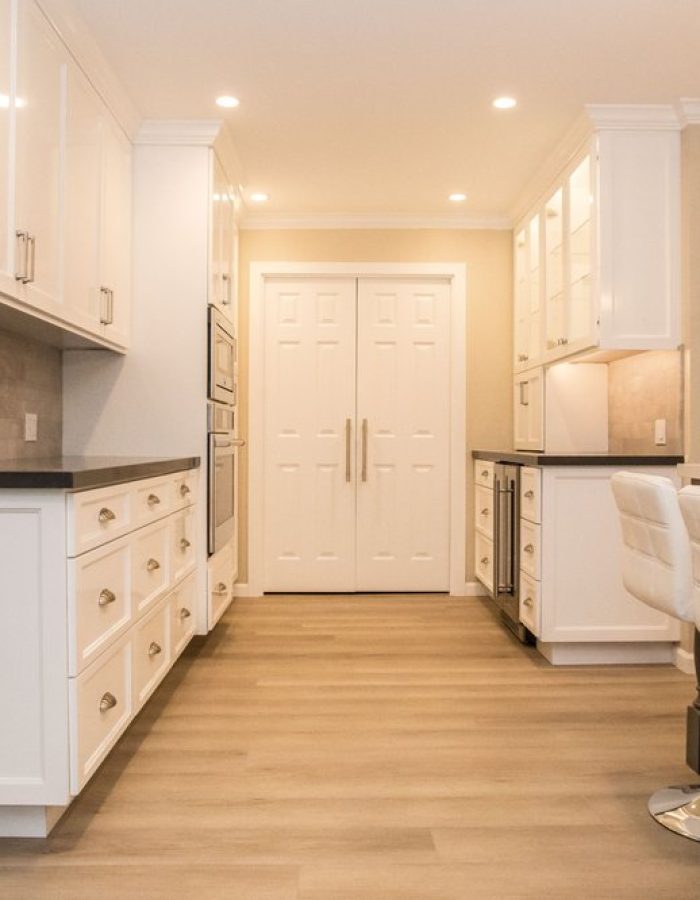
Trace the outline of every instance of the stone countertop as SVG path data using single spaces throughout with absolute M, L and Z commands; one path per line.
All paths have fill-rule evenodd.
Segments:
M 109 457 L 72 457 L 68 456 L 15 460 L 0 460 L 0 488 L 11 489 L 50 489 L 83 490 L 107 486 L 140 479 L 169 474 L 200 467 L 200 457 L 155 458 Z
M 631 455 L 609 454 L 551 454 L 523 451 L 494 451 L 474 450 L 471 454 L 473 458 L 497 462 L 520 464 L 528 466 L 652 466 L 675 466 L 683 463 L 685 457 L 677 455 Z

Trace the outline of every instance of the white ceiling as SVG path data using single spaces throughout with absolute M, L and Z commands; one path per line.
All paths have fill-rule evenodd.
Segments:
M 530 176 L 579 115 L 585 103 L 674 103 L 681 97 L 700 97 L 700 0 L 74 0 L 78 8 L 142 115 L 155 118 L 225 117 L 230 126 L 250 189 L 271 194 L 264 215 L 498 217 L 510 210 Z M 504 93 L 518 97 L 519 107 L 510 113 L 492 110 L 491 99 Z M 240 108 L 222 112 L 213 99 L 224 92 L 240 97 Z M 446 200 L 451 191 L 467 192 L 468 202 L 456 206 Z

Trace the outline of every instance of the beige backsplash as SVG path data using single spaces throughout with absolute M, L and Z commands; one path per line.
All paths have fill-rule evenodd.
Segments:
M 609 423 L 609 453 L 648 454 L 683 454 L 682 424 L 683 420 L 683 387 L 682 354 L 678 351 L 650 351 L 617 360 L 609 364 L 608 383 Z M 667 441 L 666 446 L 656 446 L 654 440 L 654 424 L 657 419 L 666 419 Z
M 33 458 L 57 455 L 61 453 L 62 409 L 62 363 L 60 350 L 8 332 L 0 330 L 0 461 L 18 458 Z M 38 438 L 36 442 L 24 442 L 24 413 L 34 413 L 38 415 Z

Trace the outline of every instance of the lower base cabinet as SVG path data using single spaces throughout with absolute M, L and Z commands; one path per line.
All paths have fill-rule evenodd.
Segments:
M 230 543 L 209 559 L 208 568 L 208 618 L 209 628 L 212 629 L 230 605 L 233 599 L 233 588 L 236 576 L 235 565 L 235 555 L 233 543 Z

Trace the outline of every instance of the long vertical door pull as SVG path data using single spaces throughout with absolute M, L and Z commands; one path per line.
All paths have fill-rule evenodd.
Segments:
M 347 483 L 351 483 L 351 442 L 352 428 L 351 419 L 347 417 L 345 424 L 345 479 Z
M 367 482 L 367 441 L 368 421 L 365 417 L 362 421 L 362 460 L 361 479 L 363 482 Z

